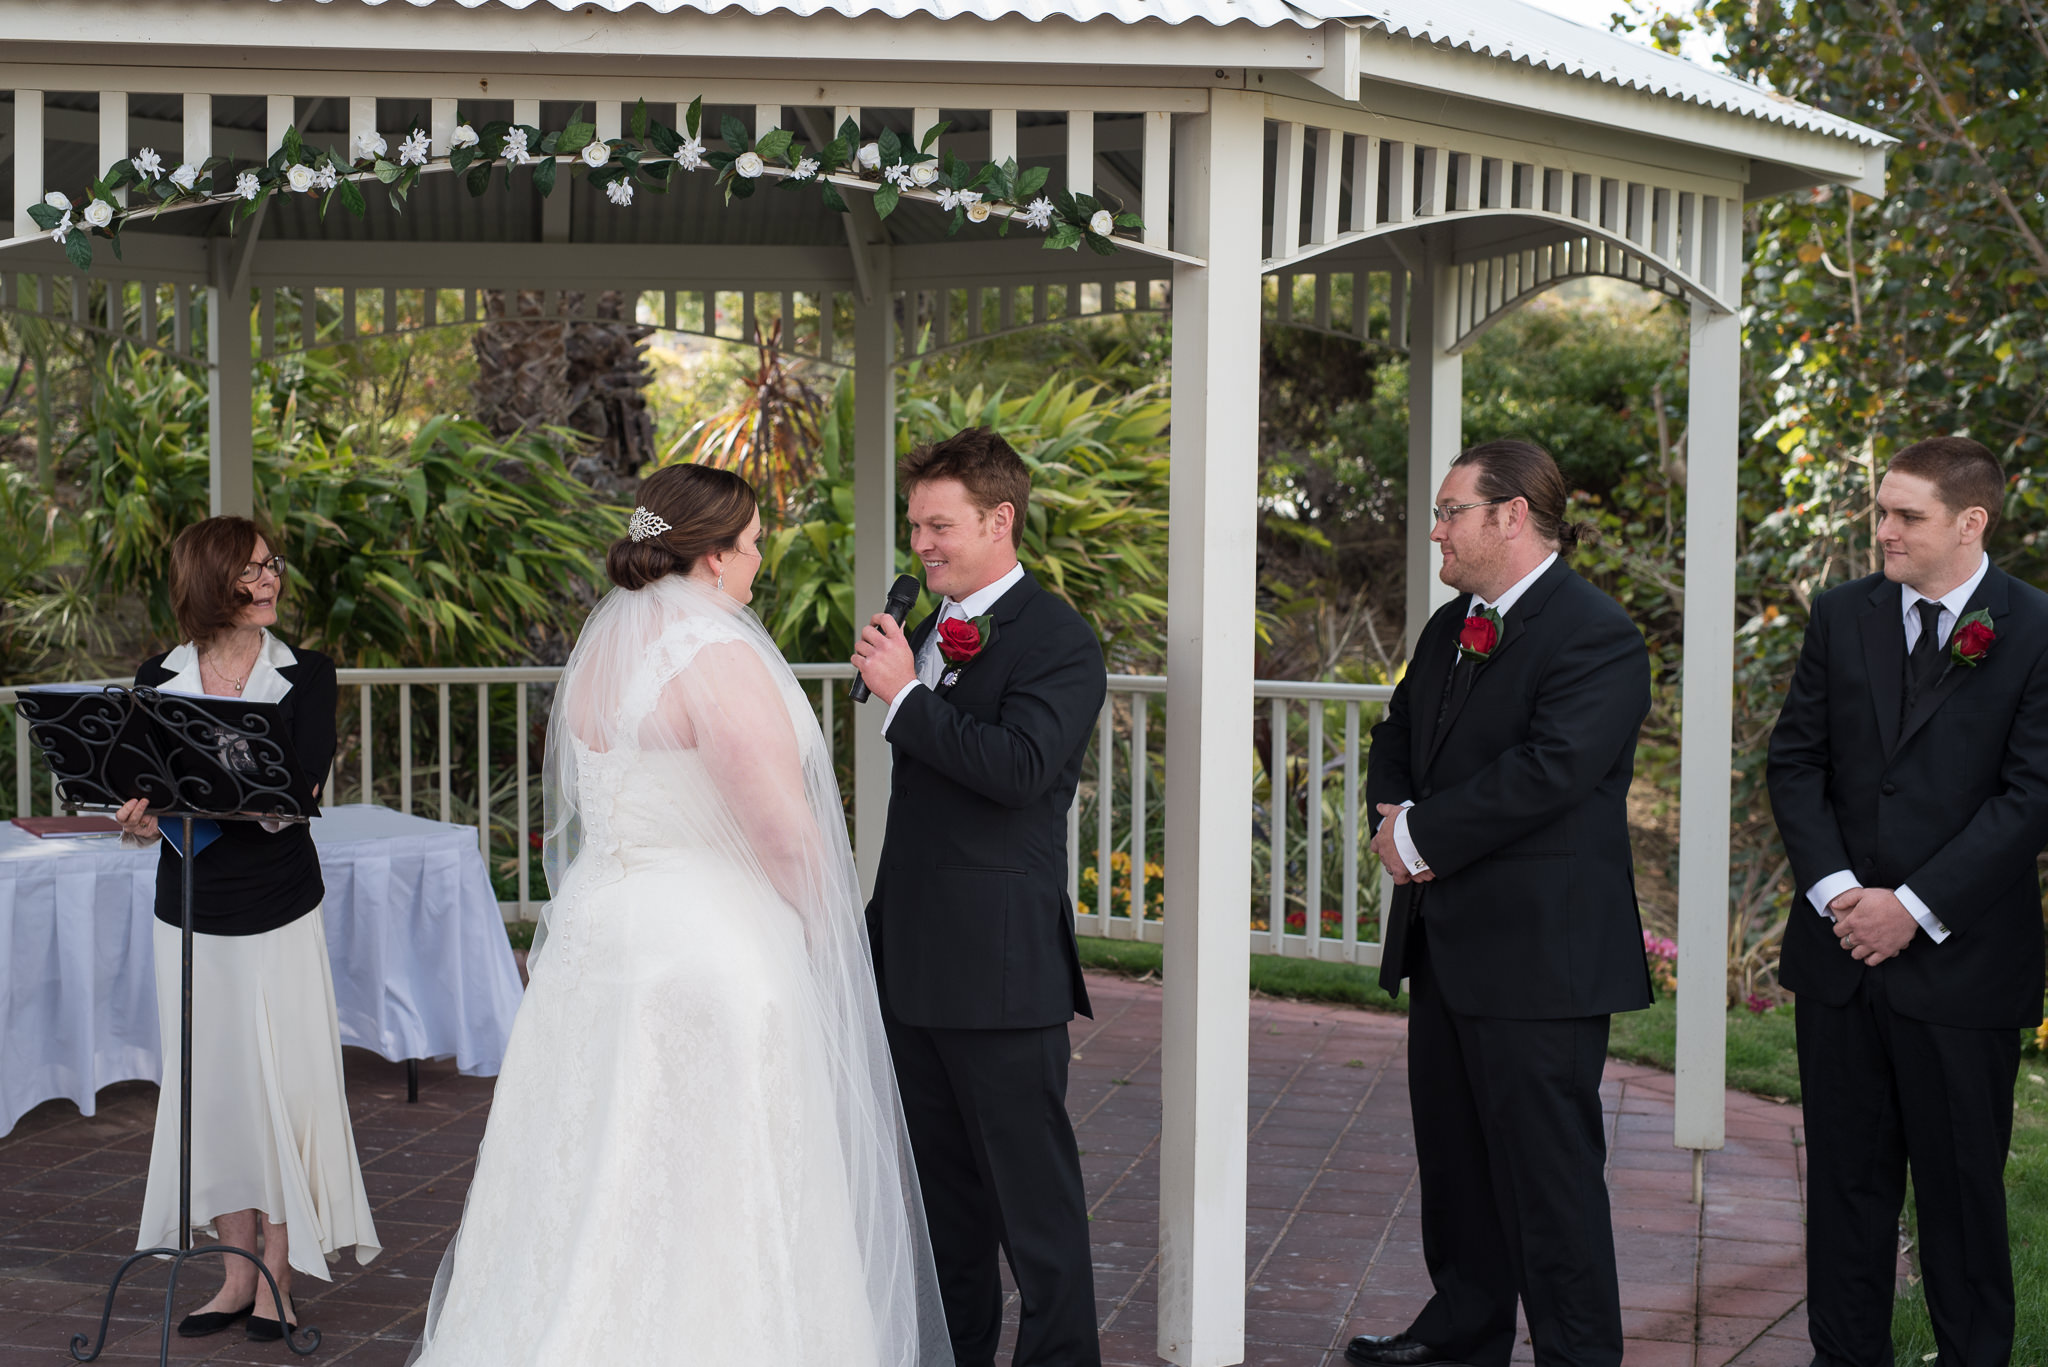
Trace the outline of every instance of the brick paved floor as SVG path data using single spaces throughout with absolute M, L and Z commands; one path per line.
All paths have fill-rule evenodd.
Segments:
M 1332 1367 L 1350 1334 L 1401 1330 L 1425 1298 L 1401 1018 L 1343 1008 L 1260 1000 L 1253 1002 L 1246 1362 Z M 1629 1367 L 1801 1367 L 1810 1360 L 1803 1309 L 1803 1154 L 1800 1110 L 1730 1092 L 1727 1149 L 1707 1158 L 1705 1209 L 1691 1203 L 1690 1155 L 1670 1148 L 1671 1077 L 1647 1068 L 1610 1062 L 1603 1087 Z M 95 1328 L 106 1280 L 134 1240 L 157 1089 L 127 1083 L 103 1091 L 95 1118 L 59 1101 L 37 1109 L 0 1142 L 0 1366 L 65 1364 L 68 1335 Z M 420 1103 L 405 1104 L 403 1068 L 353 1049 L 346 1053 L 352 1114 L 385 1255 L 368 1268 L 338 1267 L 333 1283 L 298 1280 L 302 1317 L 326 1336 L 314 1361 L 361 1367 L 404 1363 L 461 1202 L 490 1100 L 491 1080 L 459 1078 L 449 1065 L 425 1065 Z M 1076 1022 L 1071 1093 L 1090 1199 L 1106 1363 L 1154 1364 L 1161 990 L 1155 985 L 1091 976 L 1098 1020 Z M 102 1363 L 155 1361 L 164 1272 L 151 1268 L 130 1279 Z M 172 1346 L 179 1362 L 282 1364 L 293 1360 L 281 1344 L 247 1344 L 236 1332 Z M 205 1280 L 180 1303 L 188 1309 L 213 1289 Z

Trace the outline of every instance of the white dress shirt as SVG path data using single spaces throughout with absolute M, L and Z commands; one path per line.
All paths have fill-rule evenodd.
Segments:
M 1558 560 L 1558 552 L 1553 552 L 1534 569 L 1503 592 L 1497 600 L 1490 603 L 1473 594 L 1467 612 L 1468 618 L 1489 607 L 1504 620 L 1512 608 L 1526 592 Z M 1407 809 L 1414 805 L 1412 800 L 1402 802 L 1403 810 L 1394 819 L 1394 843 L 1404 866 L 1410 874 L 1427 871 L 1429 866 L 1417 850 L 1408 832 Z
M 1919 639 L 1922 624 L 1916 608 L 1924 601 L 1937 601 L 1942 607 L 1937 619 L 1938 633 L 1937 644 L 1946 643 L 1956 627 L 1968 602 L 1988 572 L 1989 561 L 1988 554 L 1981 556 L 1979 566 L 1970 578 L 1937 600 L 1926 600 L 1923 595 L 1903 587 L 1900 596 L 1907 653 L 1911 654 Z M 1834 921 L 1829 903 L 1844 892 L 1863 886 L 1850 870 L 1844 869 L 1824 877 L 1807 890 L 1806 895 L 1818 913 Z M 1927 905 L 1909 887 L 1900 886 L 1894 894 L 1934 942 L 1943 942 L 1951 933 Z
M 952 618 L 969 619 L 986 614 L 1026 573 L 1020 562 L 998 579 L 957 602 L 949 597 L 942 599 L 934 626 L 917 658 L 917 677 L 905 685 L 891 700 L 883 725 L 885 735 L 905 698 L 917 687 L 936 687 L 943 672 L 943 659 L 939 646 L 937 625 Z

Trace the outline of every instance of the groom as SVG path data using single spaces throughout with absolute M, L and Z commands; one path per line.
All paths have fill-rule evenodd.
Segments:
M 1027 467 L 1000 435 L 976 427 L 910 453 L 898 468 L 907 495 L 911 545 L 941 606 L 908 635 L 884 613 L 864 630 L 853 661 L 874 696 L 890 703 L 883 729 L 893 748 L 892 793 L 880 866 L 867 916 L 883 1011 L 927 1214 L 944 1307 L 958 1367 L 993 1367 L 1004 1308 L 996 1254 L 1006 1253 L 1022 1304 L 1013 1367 L 1097 1367 L 1100 1361 L 1086 1205 L 1076 1143 L 1065 1106 L 1071 1017 L 1092 1014 L 1073 938 L 1066 829 L 1087 744 L 1107 691 L 1100 643 L 1073 608 L 1041 588 L 1016 558 L 1031 487 Z

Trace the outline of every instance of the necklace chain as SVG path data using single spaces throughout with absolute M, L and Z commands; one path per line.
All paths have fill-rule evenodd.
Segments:
M 238 678 L 227 672 L 219 665 L 217 652 L 213 656 L 214 662 L 211 667 L 216 677 L 230 685 L 237 696 L 243 692 L 249 675 L 253 670 L 254 663 L 261 652 L 260 639 L 256 650 Z M 202 652 L 201 659 L 202 664 L 207 663 L 208 655 Z

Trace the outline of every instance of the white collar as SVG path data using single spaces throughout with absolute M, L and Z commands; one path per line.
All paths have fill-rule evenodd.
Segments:
M 1534 569 L 1502 593 L 1499 599 L 1490 604 L 1474 594 L 1467 615 L 1477 614 L 1481 609 L 1490 607 L 1503 619 L 1520 598 L 1559 558 L 1559 552 L 1552 552 Z
M 1938 601 L 1943 609 L 1959 621 L 1964 609 L 1988 572 L 1989 566 L 1988 552 L 1980 555 L 1980 564 L 1971 577 L 1938 600 L 1927 600 L 1915 590 L 1902 584 L 1901 604 L 1902 618 L 1913 618 L 1917 604 L 1923 601 Z
M 244 701 L 270 703 L 280 700 L 290 691 L 292 684 L 278 671 L 296 664 L 296 657 L 288 646 L 264 629 L 261 645 L 239 698 Z M 206 697 L 201 682 L 198 651 L 191 642 L 179 645 L 167 654 L 163 665 L 174 677 L 157 686 L 159 691 Z
M 989 611 L 1013 586 L 1025 577 L 1025 568 L 1019 563 L 1014 565 L 1008 573 L 957 602 L 949 597 L 942 600 L 941 613 L 947 604 L 955 604 L 967 618 L 977 617 Z

